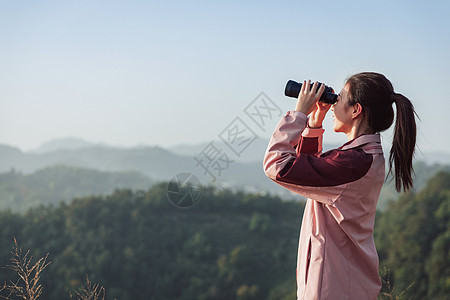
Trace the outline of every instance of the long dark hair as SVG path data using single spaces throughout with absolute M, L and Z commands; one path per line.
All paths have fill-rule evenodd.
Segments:
M 413 106 L 410 100 L 401 94 L 395 93 L 391 82 L 382 74 L 371 72 L 365 72 L 353 75 L 346 82 L 349 86 L 349 104 L 352 105 L 358 103 L 362 106 L 364 116 L 368 119 L 368 124 L 373 131 L 378 132 L 384 131 L 392 125 L 394 118 L 394 112 L 392 104 L 396 103 L 396 118 L 393 141 L 389 158 L 389 176 L 394 166 L 395 172 L 395 184 L 397 191 L 404 190 L 409 190 L 413 185 L 412 175 L 413 171 L 412 163 L 416 141 L 416 125 L 415 118 L 416 114 Z

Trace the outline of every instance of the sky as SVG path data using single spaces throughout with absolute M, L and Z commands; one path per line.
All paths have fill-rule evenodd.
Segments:
M 261 129 L 246 119 L 245 108 L 263 93 L 284 113 L 295 108 L 295 99 L 284 97 L 284 87 L 288 79 L 300 80 L 309 79 L 324 82 L 339 92 L 348 76 L 363 71 L 382 72 L 393 84 L 396 92 L 404 94 L 412 101 L 420 118 L 418 122 L 418 151 L 450 153 L 450 136 L 447 123 L 450 107 L 450 5 L 448 1 L 150 1 L 82 1 L 22 1 L 0 0 L 0 144 L 7 144 L 29 152 L 48 140 L 65 137 L 78 137 L 92 142 L 127 147 L 142 145 L 169 147 L 213 141 L 238 117 L 261 138 L 269 138 L 280 117 L 272 117 Z M 346 135 L 333 133 L 331 115 L 324 120 L 325 143 L 345 143 Z M 390 130 L 382 134 L 384 143 L 388 144 L 392 134 Z

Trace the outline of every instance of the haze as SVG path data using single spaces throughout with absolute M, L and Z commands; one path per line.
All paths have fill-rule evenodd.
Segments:
M 15 146 L 25 151 L 34 149 L 48 140 L 69 136 L 82 138 L 92 142 L 123 146 L 154 145 L 169 147 L 180 144 L 195 144 L 219 139 L 219 135 L 237 116 L 244 116 L 244 109 L 263 91 L 284 112 L 295 108 L 295 101 L 283 96 L 285 81 L 309 79 L 322 81 L 339 91 L 348 75 L 363 71 L 383 72 L 393 83 L 396 90 L 412 100 L 420 117 L 418 138 L 420 151 L 450 153 L 447 117 L 450 106 L 448 83 L 450 76 L 450 7 L 447 1 L 424 2 L 420 1 L 245 1 L 134 1 L 0 1 L 0 143 Z M 331 118 L 327 117 L 325 141 L 329 143 L 345 143 L 346 136 L 332 133 Z M 269 138 L 279 117 L 254 132 L 260 137 Z M 391 136 L 388 131 L 383 136 L 387 142 Z

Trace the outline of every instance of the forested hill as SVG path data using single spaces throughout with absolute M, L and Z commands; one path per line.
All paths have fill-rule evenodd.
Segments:
M 43 277 L 45 299 L 67 299 L 69 289 L 76 289 L 88 273 L 92 281 L 101 283 L 107 289 L 108 299 L 134 299 L 263 299 L 281 299 L 285 293 L 291 295 L 286 299 L 292 299 L 295 286 L 295 268 L 297 243 L 303 207 L 300 202 L 283 202 L 278 198 L 225 191 L 219 192 L 209 188 L 203 188 L 199 204 L 188 209 L 177 208 L 168 202 L 166 184 L 158 184 L 147 192 L 118 191 L 107 197 L 89 197 L 75 200 L 69 205 L 63 204 L 56 208 L 40 208 L 21 215 L 4 212 L 0 213 L 0 265 L 7 265 L 14 235 L 24 248 L 33 250 L 34 257 L 40 257 L 49 251 L 51 263 Z M 13 274 L 1 271 L 0 282 L 11 279 Z
M 400 291 L 408 289 L 408 295 L 413 299 L 449 299 L 450 289 L 450 172 L 439 172 L 430 180 L 423 190 L 418 193 L 409 193 L 402 196 L 395 202 L 390 203 L 385 211 L 376 221 L 375 239 L 380 259 L 381 268 L 388 267 L 392 275 L 391 283 Z
M 179 209 L 167 201 L 167 184 L 157 184 L 146 192 L 122 190 L 107 196 L 86 197 L 57 207 L 42 207 L 19 215 L 5 211 L 0 213 L 0 265 L 7 265 L 14 235 L 25 249 L 32 249 L 33 256 L 37 258 L 49 253 L 52 263 L 41 276 L 44 287 L 43 299 L 68 299 L 68 291 L 76 289 L 88 273 L 92 282 L 98 282 L 106 288 L 108 299 L 235 299 L 295 299 L 295 273 L 298 237 L 304 204 L 297 202 L 284 202 L 278 197 L 240 192 L 220 191 L 204 187 L 198 204 L 188 209 Z M 390 295 L 379 299 L 393 299 L 405 290 L 407 299 L 444 299 L 450 292 L 450 266 L 448 252 L 450 240 L 450 173 L 441 172 L 432 178 L 421 192 L 406 194 L 377 216 L 375 234 L 382 272 L 386 266 L 389 272 L 383 272 L 385 284 L 382 290 Z M 15 279 L 14 274 L 2 269 L 0 282 Z

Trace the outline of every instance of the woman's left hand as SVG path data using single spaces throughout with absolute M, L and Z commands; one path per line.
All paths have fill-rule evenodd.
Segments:
M 308 121 L 308 126 L 310 127 L 317 128 L 322 127 L 322 123 L 326 115 L 326 114 L 331 107 L 331 104 L 329 104 L 317 101 L 314 110 L 310 113 Z

